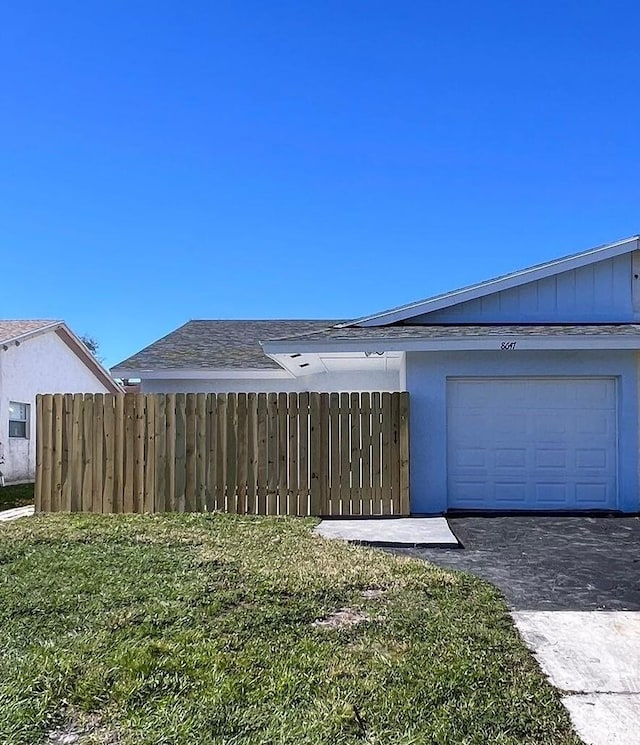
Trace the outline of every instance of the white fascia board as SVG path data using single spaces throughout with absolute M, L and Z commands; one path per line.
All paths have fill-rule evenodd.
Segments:
M 573 256 L 551 261 L 541 266 L 522 270 L 497 279 L 485 281 L 473 286 L 450 292 L 432 299 L 427 299 L 352 321 L 346 324 L 339 324 L 338 327 L 352 326 L 356 325 L 364 327 L 387 325 L 416 316 L 439 310 L 538 280 L 605 260 L 640 248 L 640 238 L 635 236 Z
M 572 335 L 542 336 L 506 334 L 472 337 L 445 337 L 434 339 L 427 339 L 361 340 L 334 340 L 321 346 L 297 342 L 295 352 L 306 353 L 343 352 L 347 351 L 370 352 L 453 351 L 496 350 L 504 351 L 521 350 L 635 350 L 640 349 L 640 334 L 627 336 L 613 335 Z M 288 355 L 292 352 L 291 347 L 279 349 L 277 344 L 269 344 L 268 356 L 277 361 L 279 354 Z
M 135 370 L 124 368 L 111 368 L 111 375 L 116 378 L 127 379 L 160 380 L 172 379 L 176 380 L 185 379 L 201 380 L 212 379 L 290 379 L 295 377 L 285 370 L 235 369 L 173 369 Z

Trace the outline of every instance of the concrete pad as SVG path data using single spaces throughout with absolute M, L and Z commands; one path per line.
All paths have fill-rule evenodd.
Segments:
M 586 745 L 640 745 L 640 694 L 586 694 L 563 697 L 563 703 L 570 713 L 572 722 L 577 733 Z
M 442 517 L 430 517 L 428 518 L 397 518 L 337 519 L 323 520 L 315 529 L 316 533 L 326 538 L 346 540 L 350 542 L 381 546 L 398 546 L 421 547 L 429 546 L 444 547 L 457 547 L 459 544 L 449 527 L 446 519 Z
M 24 517 L 31 516 L 34 514 L 34 506 L 32 505 L 30 506 L 20 507 L 7 510 L 0 511 L 0 522 L 5 522 L 13 520 Z
M 564 691 L 590 693 L 640 693 L 640 612 L 562 611 L 519 611 L 512 614 L 522 637 L 530 648 L 553 685 Z

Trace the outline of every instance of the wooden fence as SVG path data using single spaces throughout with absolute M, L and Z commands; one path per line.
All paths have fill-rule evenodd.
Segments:
M 209 394 L 39 395 L 37 401 L 36 511 L 111 512 L 219 511 L 267 515 L 405 515 L 409 513 L 409 472 L 408 393 L 268 393 Z

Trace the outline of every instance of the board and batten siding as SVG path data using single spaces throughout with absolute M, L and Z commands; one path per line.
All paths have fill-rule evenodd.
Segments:
M 638 309 L 634 310 L 633 284 L 638 282 L 633 275 L 638 272 L 638 252 L 634 252 L 528 283 L 413 318 L 410 323 L 419 324 L 444 323 L 559 323 L 603 322 L 612 323 L 632 322 L 638 319 Z

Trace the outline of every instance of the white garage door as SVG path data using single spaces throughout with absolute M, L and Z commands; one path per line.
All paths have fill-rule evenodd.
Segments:
M 612 378 L 469 378 L 448 380 L 448 498 L 450 508 L 497 510 L 570 510 L 615 509 L 617 504 L 617 408 L 616 381 Z

